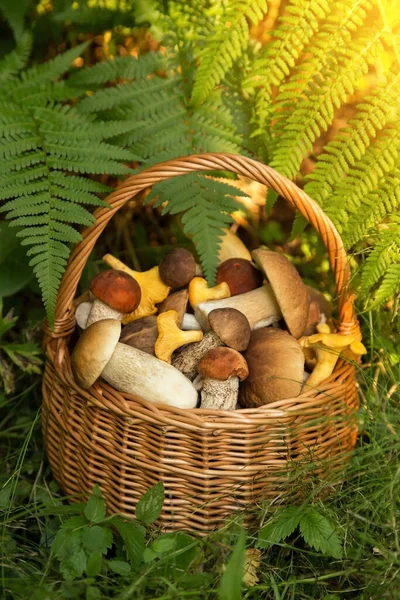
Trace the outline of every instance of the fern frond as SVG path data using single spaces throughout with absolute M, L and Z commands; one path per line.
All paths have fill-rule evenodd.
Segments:
M 377 137 L 388 124 L 396 123 L 399 114 L 400 80 L 400 73 L 393 72 L 388 75 L 357 107 L 356 116 L 348 122 L 348 126 L 341 130 L 335 138 L 325 146 L 323 154 L 319 156 L 314 171 L 310 174 L 305 190 L 315 199 L 322 202 L 331 194 L 336 186 L 346 182 L 342 180 L 358 162 L 363 161 L 369 147 L 373 148 Z M 368 168 L 372 162 L 367 160 Z M 393 127 L 394 136 L 398 137 Z
M 287 77 L 299 58 L 303 49 L 317 31 L 321 23 L 333 7 L 328 0 L 292 0 L 281 19 L 277 28 L 271 32 L 273 41 L 266 45 L 255 61 L 250 74 L 243 84 L 244 89 L 261 88 L 256 100 L 257 119 L 259 127 L 263 128 L 267 119 L 266 115 L 270 112 L 273 86 L 277 86 Z
M 381 229 L 378 240 L 368 257 L 362 272 L 362 277 L 360 289 L 360 293 L 362 297 L 367 298 L 373 296 L 374 300 L 370 308 L 375 307 L 389 299 L 399 292 L 400 288 L 400 221 L 398 217 L 393 217 L 391 222 L 387 225 L 385 229 Z
M 94 65 L 90 67 L 85 67 L 72 74 L 69 79 L 69 83 L 73 86 L 82 86 L 86 89 L 91 89 L 120 79 L 129 80 L 138 80 L 145 79 L 150 75 L 166 67 L 166 60 L 164 56 L 157 52 L 150 52 L 135 59 L 131 56 L 118 56 L 112 59 Z
M 341 59 L 338 63 L 340 68 L 326 73 L 321 79 L 310 84 L 308 94 L 303 98 L 299 99 L 290 115 L 284 123 L 271 164 L 282 173 L 290 177 L 297 173 L 304 157 L 308 155 L 312 148 L 314 142 L 323 132 L 327 130 L 334 117 L 335 110 L 345 102 L 349 94 L 354 92 L 356 82 L 362 74 L 366 74 L 369 67 L 383 50 L 382 40 L 385 32 L 384 28 L 369 33 L 364 31 L 364 35 L 360 39 L 354 40 L 352 46 L 341 49 Z
M 155 207 L 166 203 L 163 209 L 163 214 L 169 213 L 174 214 L 183 213 L 182 219 L 183 229 L 186 235 L 193 240 L 202 264 L 206 278 L 211 283 L 215 283 L 217 264 L 216 259 L 223 234 L 223 229 L 233 221 L 230 214 L 241 206 L 232 196 L 238 195 L 238 189 L 219 181 L 212 180 L 196 173 L 191 173 L 156 184 L 146 200 L 148 202 L 158 195 Z
M 213 88 L 221 82 L 225 75 L 247 46 L 249 37 L 249 29 L 248 20 L 257 25 L 267 10 L 267 0 L 232 0 L 227 5 L 226 12 L 221 19 L 222 26 L 218 27 L 214 34 L 210 35 L 200 55 L 201 61 L 196 74 L 196 80 L 192 91 L 191 102 L 195 104 L 201 104 L 208 96 Z
M 9 53 L 5 58 L 0 61 L 0 83 L 3 84 L 13 79 L 26 65 L 31 51 L 33 38 L 30 32 L 25 32 L 22 36 L 15 50 Z

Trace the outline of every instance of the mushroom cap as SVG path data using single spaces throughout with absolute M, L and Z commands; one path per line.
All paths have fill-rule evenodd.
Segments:
M 262 248 L 253 251 L 252 255 L 255 261 L 265 274 L 271 285 L 283 315 L 285 321 L 291 334 L 297 338 L 301 336 L 306 326 L 309 312 L 309 298 L 308 291 L 305 285 L 296 269 L 284 255 Z
M 135 279 L 128 274 L 120 270 L 109 269 L 100 273 L 91 281 L 90 290 L 96 298 L 111 308 L 125 314 L 131 312 L 137 308 L 140 303 L 141 297 L 141 288 Z
M 232 296 L 245 293 L 254 289 L 262 285 L 263 277 L 262 273 L 254 267 L 250 261 L 242 258 L 232 258 L 225 261 L 218 266 L 217 275 L 217 284 L 225 281 L 228 285 Z
M 198 373 L 205 378 L 218 379 L 216 380 L 225 381 L 231 377 L 237 377 L 242 381 L 247 378 L 249 371 L 246 361 L 242 355 L 237 351 L 231 348 L 225 347 L 217 347 L 210 350 L 203 356 L 198 364 Z
M 248 346 L 250 340 L 251 330 L 249 322 L 246 316 L 241 312 L 236 309 L 227 307 L 213 310 L 209 313 L 208 318 L 209 324 L 211 328 L 221 341 L 227 346 L 236 350 L 241 351 L 245 350 Z
M 178 314 L 178 326 L 181 327 L 184 315 L 185 314 L 188 302 L 188 291 L 185 289 L 178 291 L 171 294 L 159 305 L 158 314 L 172 310 L 176 311 Z
M 119 342 L 155 356 L 154 346 L 158 336 L 157 322 L 155 316 L 149 316 L 137 321 L 132 322 L 123 327 Z
M 159 265 L 159 275 L 163 282 L 168 286 L 172 288 L 178 288 L 186 285 L 196 276 L 196 262 L 191 252 L 184 248 L 173 248 L 163 257 Z
M 252 332 L 249 346 L 244 355 L 249 367 L 249 376 L 240 389 L 240 403 L 247 407 L 256 407 L 283 399 L 295 397 L 299 395 L 303 383 L 304 355 L 301 347 L 298 341 L 286 331 L 273 328 L 262 328 Z
M 71 365 L 74 377 L 77 384 L 84 389 L 88 389 L 97 379 L 100 375 L 113 354 L 121 333 L 121 322 L 114 319 L 105 319 L 100 321 L 95 322 L 87 328 L 79 339 L 73 351 L 71 358 Z
M 309 295 L 310 302 L 316 302 L 319 308 L 320 312 L 325 314 L 327 318 L 330 317 L 333 309 L 331 303 L 327 299 L 321 292 L 314 288 L 308 285 L 306 285 L 307 290 Z

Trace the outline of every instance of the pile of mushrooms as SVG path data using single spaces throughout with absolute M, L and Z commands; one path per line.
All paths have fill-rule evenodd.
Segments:
M 320 292 L 305 285 L 293 264 L 282 254 L 260 247 L 250 254 L 238 238 L 230 234 L 223 238 L 216 285 L 209 287 L 192 253 L 183 248 L 174 248 L 165 255 L 159 265 L 146 272 L 136 272 L 108 253 L 103 259 L 111 269 L 103 271 L 94 278 L 90 286 L 91 302 L 82 302 L 76 308 L 76 320 L 81 334 L 72 353 L 71 362 L 76 384 L 87 390 L 100 377 L 117 390 L 154 402 L 162 403 L 181 408 L 196 408 L 226 410 L 259 406 L 299 395 L 302 389 L 317 389 L 332 373 L 339 356 L 355 361 L 366 351 L 360 340 L 353 336 L 336 333 L 331 318 L 331 306 Z

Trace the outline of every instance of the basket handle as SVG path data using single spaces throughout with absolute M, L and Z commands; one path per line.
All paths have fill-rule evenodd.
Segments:
M 353 308 L 354 295 L 349 292 L 348 287 L 350 276 L 350 269 L 341 238 L 331 220 L 325 214 L 317 203 L 287 178 L 268 166 L 244 156 L 221 153 L 204 153 L 169 160 L 155 165 L 127 179 L 113 192 L 106 199 L 111 208 L 99 208 L 94 212 L 95 224 L 85 229 L 82 234 L 83 240 L 76 245 L 71 255 L 59 289 L 55 315 L 55 327 L 50 337 L 59 337 L 66 332 L 66 320 L 73 320 L 73 302 L 81 275 L 86 262 L 97 240 L 110 220 L 119 209 L 142 190 L 160 181 L 191 172 L 218 170 L 228 171 L 248 177 L 273 189 L 293 205 L 313 226 L 321 238 L 328 252 L 330 264 L 334 274 L 338 296 L 339 317 L 341 322 L 339 329 L 344 332 L 358 327 Z

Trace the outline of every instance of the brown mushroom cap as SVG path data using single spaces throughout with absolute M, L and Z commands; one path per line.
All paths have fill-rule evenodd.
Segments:
M 307 324 L 309 309 L 309 298 L 308 291 L 305 285 L 296 269 L 288 259 L 283 255 L 263 248 L 259 248 L 251 253 L 255 261 L 265 274 L 272 287 L 286 323 L 290 332 L 294 337 L 299 338 L 302 334 Z
M 151 316 L 132 322 L 122 328 L 120 339 L 120 343 L 126 344 L 147 353 L 155 356 L 154 346 L 158 336 L 157 322 L 155 316 Z
M 205 378 L 218 379 L 216 380 L 225 381 L 231 377 L 237 377 L 242 381 L 248 376 L 249 370 L 245 359 L 239 352 L 231 348 L 225 347 L 217 347 L 210 350 L 203 356 L 198 365 L 198 373 Z
M 89 388 L 99 377 L 113 354 L 119 339 L 121 331 L 121 323 L 114 319 L 106 319 L 95 322 L 87 328 L 79 339 L 73 351 L 71 358 L 71 365 L 74 377 L 77 384 L 84 389 Z
M 284 399 L 298 396 L 302 388 L 304 365 L 304 354 L 298 341 L 292 336 L 288 332 L 273 328 L 263 328 L 252 332 L 249 346 L 244 355 L 249 367 L 249 376 L 240 389 L 240 403 L 247 407 L 255 407 Z
M 141 298 L 141 288 L 135 279 L 125 272 L 118 270 L 110 269 L 100 273 L 91 281 L 90 290 L 96 298 L 111 308 L 125 314 L 132 312 L 139 306 Z
M 178 315 L 178 326 L 181 327 L 183 318 L 186 311 L 187 306 L 188 302 L 188 291 L 185 289 L 177 292 L 171 293 L 159 306 L 158 314 L 171 310 L 177 311 Z
M 332 306 L 331 304 L 320 291 L 307 285 L 307 288 L 309 296 L 310 302 L 315 301 L 318 305 L 321 313 L 325 313 L 326 317 L 330 317 L 332 313 Z
M 249 322 L 246 316 L 235 308 L 225 308 L 215 309 L 209 313 L 208 318 L 209 324 L 211 328 L 221 341 L 227 346 L 236 350 L 241 351 L 245 350 L 248 346 L 250 340 L 251 330 Z
M 174 248 L 167 253 L 162 259 L 159 265 L 159 275 L 163 282 L 168 286 L 172 288 L 178 288 L 186 285 L 195 277 L 196 271 L 196 262 L 192 254 L 187 250 L 183 248 Z
M 254 289 L 262 285 L 263 277 L 262 273 L 254 267 L 250 261 L 242 258 L 232 258 L 225 261 L 218 266 L 217 275 L 217 283 L 226 282 L 230 288 L 231 296 L 245 293 Z

